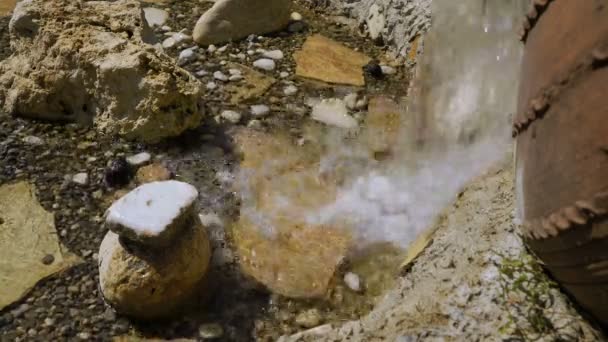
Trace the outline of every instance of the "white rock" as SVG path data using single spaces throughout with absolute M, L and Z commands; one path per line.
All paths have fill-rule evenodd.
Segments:
M 205 214 L 200 212 L 199 216 L 199 220 L 200 218 L 202 225 L 206 227 L 215 225 L 221 227 L 225 226 L 223 221 L 218 214 L 214 213 L 209 213 Z
M 177 44 L 187 43 L 192 41 L 192 36 L 186 34 L 181 32 L 177 32 L 179 33 L 176 33 L 172 36 Z
M 143 8 L 145 18 L 148 23 L 150 27 L 154 28 L 155 27 L 163 26 L 168 18 L 168 13 L 164 10 L 152 7 Z
M 355 129 L 358 125 L 357 121 L 352 117 L 348 115 L 348 111 L 344 101 L 337 99 L 326 99 L 315 105 L 312 110 L 312 118 L 317 121 L 325 123 L 325 124 L 347 129 Z
M 73 176 L 72 179 L 73 182 L 82 185 L 87 185 L 88 183 L 88 174 L 86 173 L 78 173 Z
M 238 53 L 236 57 L 241 60 L 245 60 L 246 59 L 246 55 L 243 53 Z
M 170 49 L 176 46 L 177 44 L 175 40 L 172 36 L 169 37 L 162 41 L 162 47 L 165 49 Z
M 171 27 L 170 27 L 166 25 L 164 26 L 162 26 L 161 29 L 164 33 L 165 32 L 171 31 Z
M 234 124 L 238 123 L 241 119 L 241 114 L 235 111 L 227 110 L 226 110 L 222 112 L 220 116 L 224 119 Z
M 34 136 L 27 136 L 23 138 L 23 142 L 33 145 L 40 145 L 44 144 L 44 140 L 38 137 Z
M 252 116 L 261 117 L 265 116 L 270 113 L 270 108 L 266 105 L 262 105 L 254 105 L 250 106 Z
M 178 65 L 182 66 L 189 63 L 195 59 L 196 55 L 192 49 L 185 49 L 180 52 L 177 63 L 178 63 Z
M 283 93 L 287 96 L 291 96 L 296 94 L 298 92 L 298 88 L 293 85 L 289 85 L 283 89 Z
M 248 49 L 247 54 L 251 56 L 255 54 L 255 51 L 253 50 L 249 50 Z
M 228 77 L 223 73 L 220 71 L 215 71 L 213 75 L 214 79 L 222 81 L 228 81 Z
M 383 30 L 384 30 L 386 19 L 385 21 L 384 9 L 380 6 L 375 3 L 369 8 L 368 16 L 366 21 L 370 36 L 371 39 L 374 40 L 380 37 Z
M 195 74 L 196 76 L 201 77 L 205 76 L 209 74 L 206 70 L 200 69 L 202 70 L 198 70 Z
M 241 75 L 233 75 L 229 77 L 229 81 L 239 81 L 243 79 L 243 76 Z
M 270 50 L 272 51 L 267 51 L 263 52 L 262 56 L 266 58 L 267 58 L 275 60 L 280 60 L 284 58 L 284 55 L 282 51 L 280 50 Z
M 347 272 L 344 277 L 344 282 L 352 291 L 356 292 L 360 292 L 361 290 L 361 286 L 360 277 L 356 274 L 351 272 Z
M 215 45 L 211 44 L 210 46 L 209 44 L 207 51 L 210 53 L 214 53 L 217 49 L 217 47 Z
M 262 123 L 261 121 L 257 119 L 252 119 L 254 120 L 250 120 L 247 125 L 248 128 L 257 129 L 261 129 L 262 127 Z
M 361 110 L 365 109 L 368 105 L 368 100 L 367 96 L 364 96 L 358 100 L 356 104 L 356 108 L 357 110 Z
M 217 88 L 217 84 L 214 82 L 209 82 L 206 84 L 206 88 L 209 90 L 213 90 Z
M 259 59 L 254 62 L 253 65 L 254 67 L 265 70 L 270 71 L 274 70 L 276 66 L 275 62 L 271 59 L 263 58 L 264 59 Z
M 346 95 L 343 100 L 348 109 L 353 110 L 357 109 L 356 108 L 356 107 L 358 96 L 356 93 L 351 93 L 347 95 Z
M 232 75 L 241 75 L 242 73 L 242 71 L 238 69 L 236 69 L 232 68 L 228 70 L 229 74 Z
M 292 12 L 291 15 L 291 20 L 295 21 L 299 21 L 303 20 L 303 16 L 300 13 L 296 12 Z
M 191 185 L 178 181 L 170 180 L 166 181 L 147 183 L 136 188 L 112 204 L 106 213 L 106 226 L 114 232 L 128 239 L 138 241 L 147 245 L 161 245 L 168 242 L 181 228 L 194 206 L 194 202 L 198 196 L 198 191 Z
M 281 77 L 279 78 L 286 78 L 290 76 L 291 75 L 287 72 L 280 72 L 279 76 Z
M 222 53 L 226 51 L 228 47 L 228 45 L 225 45 L 217 49 L 218 54 L 219 53 Z
M 128 157 L 126 159 L 129 164 L 134 166 L 138 166 L 146 163 L 151 160 L 151 156 L 150 154 L 146 152 L 142 152 Z
M 396 69 L 390 66 L 385 65 L 381 65 L 381 69 L 383 74 L 387 75 L 391 75 L 396 73 Z

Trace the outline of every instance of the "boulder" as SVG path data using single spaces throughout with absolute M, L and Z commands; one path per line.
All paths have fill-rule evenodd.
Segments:
M 199 125 L 203 115 L 201 99 L 203 85 L 184 70 L 176 66 L 172 58 L 155 49 L 153 35 L 146 21 L 140 4 L 137 0 L 101 1 L 66 0 L 49 1 L 41 0 L 25 0 L 18 3 L 10 23 L 11 44 L 13 55 L 0 63 L 0 110 L 28 117 L 93 124 L 101 131 L 147 142 L 156 142 L 166 137 L 174 136 Z
M 193 38 L 198 44 L 207 45 L 221 43 L 241 39 L 253 34 L 259 35 L 280 30 L 289 23 L 291 14 L 292 0 L 218 0 L 211 9 L 204 13 L 198 21 L 193 31 Z
M 154 319 L 166 317 L 177 313 L 187 302 L 196 297 L 198 292 L 203 290 L 203 285 L 209 266 L 211 252 L 208 237 L 200 222 L 196 223 L 181 231 L 171 248 L 158 250 L 141 248 L 125 239 L 121 238 L 113 232 L 109 231 L 102 242 L 99 253 L 99 279 L 101 291 L 106 301 L 119 313 L 142 319 Z

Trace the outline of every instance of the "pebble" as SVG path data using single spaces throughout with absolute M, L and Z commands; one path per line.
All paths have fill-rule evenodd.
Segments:
M 77 334 L 77 337 L 82 340 L 89 340 L 91 337 L 90 333 L 85 332 L 81 332 Z
M 290 24 L 289 23 L 288 30 L 289 32 L 294 33 L 300 32 L 305 30 L 307 25 L 306 24 L 305 22 L 301 21 L 296 21 Z
M 240 75 L 242 74 L 241 70 L 233 68 L 232 68 L 228 70 L 229 74 L 232 75 Z
M 259 59 L 254 62 L 253 65 L 254 67 L 268 71 L 270 71 L 274 70 L 276 66 L 275 62 L 271 59 L 263 58 L 264 59 Z
M 82 185 L 87 185 L 88 183 L 88 174 L 86 173 L 78 173 L 73 176 L 72 179 L 73 182 Z
M 211 323 L 209 324 L 204 324 L 199 327 L 199 336 L 204 339 L 216 339 L 222 337 L 224 333 L 224 331 L 221 325 L 215 323 Z
M 192 49 L 186 49 L 181 51 L 178 58 L 178 62 L 177 62 L 179 66 L 182 66 L 189 63 L 196 58 L 196 55 Z
M 246 59 L 246 55 L 244 53 L 240 53 L 236 55 L 237 58 L 242 60 Z
M 268 106 L 264 105 L 252 105 L 251 108 L 250 106 L 251 114 L 257 117 L 260 117 L 265 116 L 270 113 L 270 109 Z
M 290 86 L 285 87 L 283 91 L 283 92 L 286 96 L 290 96 L 294 95 L 298 92 L 298 88 L 292 85 L 288 85 Z
M 228 77 L 223 73 L 220 71 L 215 71 L 213 75 L 214 79 L 222 81 L 228 81 Z
M 229 77 L 229 81 L 239 81 L 243 79 L 243 76 L 241 75 L 233 75 Z
M 207 51 L 210 53 L 214 53 L 217 49 L 218 48 L 214 45 L 212 44 L 208 46 Z
M 126 158 L 127 161 L 130 165 L 135 166 L 143 165 L 151 160 L 151 156 L 148 152 L 143 152 Z
M 160 31 L 166 32 L 171 31 L 171 27 L 170 27 L 166 25 L 162 26 L 160 29 L 162 30 Z
M 44 319 L 43 326 L 48 327 L 53 326 L 55 324 L 55 320 L 51 318 L 48 317 Z
M 285 78 L 289 77 L 290 74 L 287 72 L 282 72 L 279 74 L 280 78 Z
M 360 277 L 356 274 L 351 272 L 347 272 L 344 277 L 344 282 L 352 291 L 356 292 L 360 292 L 361 290 L 361 286 Z
M 299 21 L 303 20 L 303 16 L 300 13 L 296 12 L 292 12 L 291 15 L 291 20 L 295 21 Z
M 201 77 L 205 76 L 209 74 L 210 73 L 205 70 L 201 69 L 202 70 L 198 70 L 195 74 L 196 76 Z
M 217 49 L 217 52 L 220 53 L 225 52 L 227 50 L 228 46 L 226 45 L 223 46 Z
M 270 51 L 265 51 L 262 55 L 263 57 L 268 58 L 274 60 L 280 60 L 284 58 L 284 55 L 282 51 L 280 50 L 272 50 Z
M 235 111 L 228 110 L 224 110 L 220 115 L 223 119 L 235 124 L 239 122 L 241 119 L 241 114 Z
M 383 74 L 387 75 L 391 75 L 396 73 L 396 69 L 390 66 L 385 65 L 381 65 L 381 69 Z
M 254 119 L 250 121 L 249 121 L 247 125 L 248 128 L 257 129 L 261 129 L 262 127 L 262 122 L 260 120 Z
M 176 41 L 175 40 L 172 36 L 169 37 L 162 41 L 162 47 L 165 49 L 170 49 L 177 45 Z
M 311 309 L 301 313 L 296 316 L 295 321 L 297 324 L 305 328 L 312 328 L 318 326 L 321 322 L 321 317 L 319 311 L 316 309 Z
M 209 82 L 206 84 L 206 88 L 209 90 L 213 90 L 217 88 L 217 84 L 214 82 Z
M 17 318 L 24 314 L 24 313 L 30 309 L 30 308 L 29 304 L 25 303 L 23 304 L 22 304 L 15 309 L 11 311 L 11 313 L 13 316 L 13 317 Z
M 109 166 L 105 171 L 104 176 L 104 180 L 107 185 L 111 187 L 123 186 L 129 183 L 133 175 L 130 165 L 124 157 L 119 157 L 111 162 Z
M 27 136 L 23 138 L 23 141 L 28 144 L 35 145 L 40 145 L 44 144 L 44 140 L 38 137 L 34 136 Z

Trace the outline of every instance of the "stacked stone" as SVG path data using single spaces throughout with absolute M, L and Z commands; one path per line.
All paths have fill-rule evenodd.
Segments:
M 99 274 L 100 288 L 106 302 L 119 313 L 141 319 L 158 319 L 176 314 L 201 291 L 209 266 L 211 252 L 210 245 L 206 231 L 195 212 L 194 205 L 198 192 L 194 187 L 185 183 L 171 180 L 144 184 L 135 189 L 114 203 L 107 211 L 105 224 L 109 230 L 101 244 L 99 254 Z

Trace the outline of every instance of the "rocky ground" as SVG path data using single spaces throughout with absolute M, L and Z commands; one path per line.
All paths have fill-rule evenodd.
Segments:
M 303 134 L 301 128 L 310 111 L 305 101 L 312 97 L 342 97 L 361 88 L 342 86 L 325 86 L 295 78 L 293 54 L 311 34 L 320 33 L 375 58 L 395 62 L 387 55 L 388 49 L 371 43 L 359 35 L 346 17 L 331 20 L 310 8 L 298 7 L 307 24 L 298 29 L 217 47 L 217 51 L 199 50 L 199 59 L 183 66 L 196 75 L 207 86 L 206 109 L 215 119 L 179 138 L 150 146 L 101 135 L 92 129 L 71 124 L 60 124 L 10 117 L 3 113 L 0 119 L 0 159 L 4 162 L 0 171 L 0 184 L 26 180 L 35 184 L 37 197 L 44 208 L 55 215 L 55 222 L 61 243 L 85 260 L 83 264 L 41 282 L 22 300 L 2 310 L 0 317 L 0 335 L 2 340 L 109 340 L 121 336 L 143 336 L 163 338 L 195 338 L 214 337 L 227 341 L 270 340 L 322 323 L 354 319 L 370 310 L 375 296 L 351 294 L 342 283 L 334 284 L 332 300 L 296 301 L 272 295 L 240 274 L 223 229 L 238 215 L 238 201 L 227 183 L 237 164 L 231 141 L 232 129 L 236 123 L 271 132 L 275 131 L 288 132 L 296 140 Z M 105 231 L 102 227 L 102 215 L 117 194 L 103 183 L 104 171 L 113 160 L 145 152 L 172 171 L 177 179 L 189 182 L 200 190 L 199 208 L 211 222 L 213 242 L 216 248 L 213 273 L 214 292 L 204 308 L 178 320 L 151 324 L 137 322 L 118 316 L 104 304 L 98 291 L 97 252 Z M 218 70 L 230 77 L 228 62 L 250 66 L 260 55 L 259 49 L 281 50 L 285 57 L 278 62 L 276 70 L 260 72 L 277 80 L 264 95 L 249 101 L 228 103 L 230 84 L 240 81 L 220 81 L 214 75 Z M 147 4 L 164 9 L 170 14 L 165 26 L 154 30 L 160 42 L 183 28 L 188 35 L 201 13 L 212 4 L 195 1 L 169 1 Z M 368 86 L 362 91 L 367 94 L 406 95 L 409 77 L 409 70 L 396 68 L 397 73 L 379 81 L 368 75 Z M 392 274 L 397 269 L 400 253 L 381 250 L 375 257 L 358 261 L 360 268 L 371 268 L 375 263 L 384 262 L 383 273 Z M 9 56 L 7 17 L 0 19 L 0 59 Z M 258 119 L 249 113 L 251 104 L 266 104 L 272 113 Z M 238 111 L 243 117 L 233 122 L 220 115 L 227 110 Z M 177 60 L 188 44 L 166 51 Z M 73 175 L 86 173 L 86 182 L 75 183 Z M 290 85 L 297 89 L 296 94 L 286 95 L 285 90 Z

